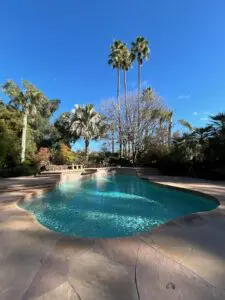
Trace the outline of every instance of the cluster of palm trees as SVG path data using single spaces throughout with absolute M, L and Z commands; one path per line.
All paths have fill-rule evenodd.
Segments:
M 8 80 L 2 87 L 4 93 L 9 96 L 10 100 L 9 105 L 21 113 L 22 121 L 21 153 L 19 158 L 22 164 L 26 158 L 27 136 L 27 132 L 29 125 L 30 119 L 36 119 L 41 110 L 44 110 L 47 118 L 49 105 L 57 106 L 60 101 L 56 99 L 49 101 L 45 95 L 31 83 L 25 80 L 22 83 L 22 89 L 12 80 Z M 103 137 L 106 131 L 106 126 L 102 116 L 94 110 L 93 105 L 89 104 L 88 105 L 82 106 L 76 105 L 72 113 L 63 113 L 59 119 L 55 122 L 55 126 L 64 139 L 68 138 L 68 142 L 75 142 L 78 138 L 83 138 L 85 143 L 85 154 L 87 159 L 90 140 L 95 140 L 101 137 Z
M 112 124 L 111 128 L 108 127 L 103 117 L 95 111 L 93 105 L 76 106 L 72 113 L 64 113 L 55 123 L 55 127 L 68 143 L 75 142 L 78 138 L 83 138 L 85 143 L 85 153 L 87 158 L 90 140 L 97 139 L 105 136 L 107 129 L 113 132 L 118 131 L 119 153 L 119 157 L 122 157 L 122 152 L 127 154 L 127 157 L 131 157 L 139 151 L 137 149 L 141 140 L 141 135 L 146 134 L 150 125 L 143 125 L 144 107 L 143 103 L 147 99 L 147 103 L 153 102 L 153 93 L 152 88 L 148 87 L 141 91 L 141 68 L 145 61 L 149 60 L 150 52 L 149 43 L 143 36 L 139 36 L 129 46 L 125 43 L 119 40 L 114 41 L 111 45 L 108 62 L 113 68 L 117 70 L 117 102 L 116 109 L 117 121 Z M 21 146 L 21 163 L 23 163 L 26 157 L 27 131 L 29 128 L 32 118 L 36 119 L 40 113 L 46 110 L 47 106 L 52 105 L 58 105 L 60 101 L 56 99 L 49 101 L 47 97 L 38 89 L 33 85 L 27 81 L 23 81 L 22 88 L 9 79 L 3 86 L 3 92 L 10 97 L 10 105 L 20 112 L 23 119 Z M 150 113 L 144 121 L 150 122 L 154 119 L 159 121 L 159 133 L 161 144 L 165 143 L 165 139 L 162 132 L 165 128 L 164 123 L 169 124 L 167 129 L 168 134 L 168 144 L 171 145 L 172 112 L 159 108 L 153 110 L 148 106 Z M 138 68 L 138 91 L 135 97 L 135 106 L 130 105 L 129 98 L 127 95 L 127 73 L 136 61 Z M 121 81 L 121 72 L 123 72 L 124 96 L 124 106 L 121 108 L 121 97 L 120 93 Z M 112 143 L 112 152 L 114 152 L 114 143 Z M 125 113 L 122 119 L 122 108 Z
M 178 122 L 188 130 L 180 137 L 174 139 L 175 151 L 182 154 L 182 158 L 188 161 L 192 160 L 200 162 L 207 161 L 207 163 L 211 163 L 215 166 L 222 166 L 225 162 L 225 156 L 224 152 L 225 146 L 225 113 L 219 113 L 209 117 L 210 122 L 207 126 L 198 128 L 193 127 L 190 123 L 182 119 Z
M 124 92 L 126 123 L 126 127 L 127 135 L 129 135 L 128 115 L 127 98 L 127 73 L 132 66 L 135 60 L 137 60 L 138 66 L 138 94 L 137 98 L 138 106 L 137 111 L 138 109 L 137 126 L 138 128 L 140 124 L 140 112 L 141 90 L 141 68 L 144 62 L 149 59 L 150 52 L 149 43 L 144 37 L 140 36 L 135 39 L 131 44 L 130 50 L 127 45 L 127 44 L 119 40 L 114 41 L 112 45 L 111 45 L 108 63 L 110 65 L 117 70 L 117 98 L 118 120 L 119 142 L 119 152 L 120 158 L 122 153 L 122 141 L 121 118 L 121 111 L 120 88 L 120 74 L 122 70 L 124 77 Z

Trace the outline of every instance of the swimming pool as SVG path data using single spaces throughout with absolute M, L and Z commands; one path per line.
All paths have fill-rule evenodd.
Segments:
M 91 178 L 83 180 L 78 180 L 61 184 L 56 188 L 40 197 L 33 198 L 32 201 L 24 202 L 20 204 L 26 210 L 34 214 L 39 222 L 46 227 L 50 229 L 70 236 L 89 237 L 116 237 L 131 236 L 141 232 L 148 231 L 157 226 L 168 221 L 194 212 L 211 210 L 217 206 L 216 202 L 204 197 L 190 193 L 170 189 L 158 186 L 141 179 L 134 175 L 109 175 L 107 176 L 94 176 Z

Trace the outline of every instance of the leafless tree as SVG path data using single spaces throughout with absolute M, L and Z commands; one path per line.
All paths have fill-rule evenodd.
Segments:
M 131 160 L 135 163 L 138 154 L 143 150 L 145 137 L 153 137 L 157 143 L 161 141 L 163 135 L 163 144 L 168 138 L 169 128 L 168 119 L 165 114 L 159 114 L 160 111 L 166 112 L 168 111 L 161 97 L 152 91 L 151 94 L 147 94 L 143 93 L 140 103 L 140 120 L 138 120 L 138 112 L 137 93 L 129 93 L 127 96 L 126 107 L 124 98 L 121 98 L 120 120 L 121 122 L 121 140 L 122 156 Z M 120 142 L 119 137 L 119 127 L 118 129 L 119 119 L 116 99 L 111 98 L 104 101 L 101 106 L 102 113 L 106 118 L 109 125 L 108 139 L 111 139 L 112 149 L 113 153 L 115 150 L 115 144 Z

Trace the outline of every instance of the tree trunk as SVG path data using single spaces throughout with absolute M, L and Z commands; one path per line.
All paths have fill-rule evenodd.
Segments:
M 130 160 L 131 154 L 131 144 L 128 136 L 128 150 L 127 151 L 128 157 Z
M 138 151 L 140 144 L 139 146 L 140 140 L 140 135 L 139 137 L 140 131 L 140 108 L 141 92 L 141 65 L 139 61 L 138 63 L 138 94 L 137 117 L 137 126 L 136 133 L 134 139 L 135 137 L 135 157 L 137 156 Z M 133 159 L 135 160 L 137 158 Z
M 117 89 L 117 93 L 118 109 L 118 114 L 119 136 L 119 156 L 121 159 L 122 149 L 122 145 L 121 128 L 121 114 L 120 109 L 121 111 L 120 96 L 120 70 L 118 67 L 118 76 Z
M 171 141 L 172 131 L 172 115 L 169 121 L 168 132 L 168 147 L 172 146 L 171 145 Z
M 126 156 L 128 153 L 128 157 L 130 155 L 129 150 L 129 132 L 128 115 L 127 98 L 127 82 L 126 75 L 127 71 L 124 70 L 124 94 L 125 104 L 125 108 L 126 124 L 126 143 L 125 148 L 126 148 L 125 152 L 126 150 Z
M 134 165 L 135 159 L 135 145 L 133 141 L 132 144 L 132 161 Z
M 27 127 L 27 119 L 28 113 L 25 109 L 23 119 L 22 138 L 21 149 L 21 162 L 22 164 L 25 160 L 26 144 Z
M 88 160 L 88 156 L 89 144 L 89 140 L 85 140 L 85 155 L 87 162 Z
M 137 121 L 138 128 L 139 130 L 140 122 L 140 105 L 141 89 L 141 65 L 139 61 L 138 63 L 138 121 L 137 119 L 138 123 Z
M 163 144 L 163 128 L 162 127 L 163 123 L 163 119 L 161 118 L 160 117 L 159 124 L 160 132 L 159 133 L 160 137 L 159 138 L 161 144 Z
M 123 139 L 123 156 L 126 157 L 127 157 L 127 143 L 125 139 Z
M 135 138 L 135 128 L 133 128 L 132 132 L 130 138 L 131 136 L 131 150 L 132 154 L 131 152 L 131 158 L 134 166 L 135 164 L 136 151 Z
M 112 130 L 112 152 L 114 155 L 114 130 Z

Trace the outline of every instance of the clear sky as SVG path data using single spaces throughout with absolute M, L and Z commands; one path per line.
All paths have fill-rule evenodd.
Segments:
M 26 0 L 9 0 L 1 1 L 0 12 L 0 31 L 1 35 L 0 52 L 0 84 L 10 78 L 19 83 L 21 79 L 30 80 L 50 98 L 60 98 L 62 102 L 58 113 L 71 110 L 74 104 L 92 103 L 98 106 L 102 100 L 116 95 L 116 74 L 107 64 L 107 57 L 110 44 L 114 39 L 120 39 L 128 43 L 135 39 L 140 34 L 150 41 L 151 59 L 144 66 L 142 70 L 142 80 L 144 84 L 148 84 L 162 96 L 169 107 L 175 111 L 176 119 L 184 118 L 196 126 L 205 125 L 207 114 L 225 110 L 225 0 L 116 0 L 112 1 L 104 0 L 40 0 L 36 1 Z M 137 71 L 135 67 L 128 75 L 128 89 L 133 90 L 137 88 Z

